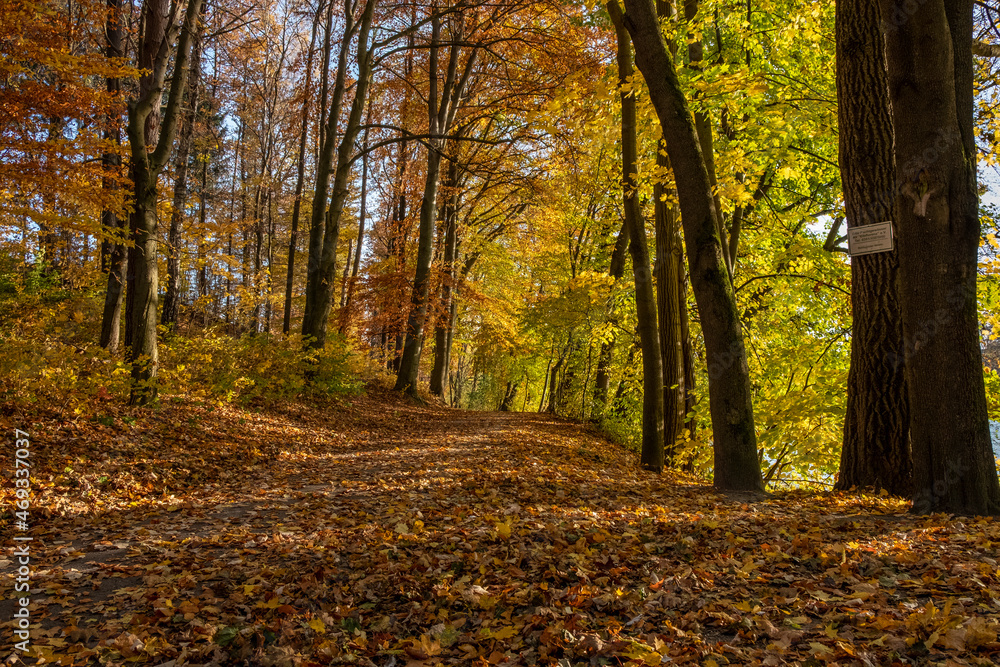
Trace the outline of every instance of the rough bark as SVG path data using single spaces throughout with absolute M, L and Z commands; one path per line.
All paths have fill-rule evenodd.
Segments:
M 661 473 L 664 463 L 664 445 L 663 380 L 656 306 L 645 226 L 638 200 L 638 164 L 636 130 L 636 109 L 635 98 L 623 89 L 620 97 L 621 109 L 622 181 L 625 225 L 629 235 L 629 251 L 632 258 L 637 326 L 642 354 L 643 378 L 643 398 L 641 463 L 644 468 Z M 619 83 L 624 86 L 633 75 L 631 48 L 618 0 L 610 0 L 608 7 L 615 26 L 617 42 L 617 58 Z
M 914 478 L 913 511 L 920 513 L 942 512 L 983 515 L 1000 513 L 1000 486 L 991 449 L 979 335 L 976 288 L 980 232 L 973 123 L 972 0 L 929 0 L 915 5 L 901 21 L 895 1 L 881 0 L 899 185 L 896 200 L 900 296 L 904 338 L 903 355 L 910 408 L 910 425 Z
M 691 279 L 702 323 L 709 369 L 709 394 L 714 444 L 714 482 L 717 489 L 763 491 L 763 483 L 758 460 L 748 367 L 734 293 L 721 245 L 711 185 L 692 118 L 661 32 L 652 0 L 624 0 L 627 11 L 623 19 L 636 48 L 636 62 L 646 81 L 654 108 L 660 121 L 677 186 Z
M 909 495 L 912 489 L 912 467 L 909 448 L 909 414 L 903 365 L 896 353 L 904 344 L 897 284 L 898 256 L 896 251 L 854 257 L 851 261 L 851 293 L 853 317 L 850 366 L 838 489 L 871 488 L 899 495 Z M 881 14 L 877 5 L 866 0 L 838 0 L 836 14 L 837 74 L 840 166 L 848 228 L 895 219 L 894 211 L 895 166 L 883 39 L 879 26 Z

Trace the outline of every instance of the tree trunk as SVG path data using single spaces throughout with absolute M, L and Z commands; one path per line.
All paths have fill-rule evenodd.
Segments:
M 904 338 L 903 355 L 910 408 L 910 427 L 914 477 L 913 512 L 987 515 L 1000 513 L 1000 490 L 990 440 L 979 333 L 976 286 L 980 233 L 973 120 L 972 0 L 926 0 L 901 19 L 895 1 L 881 1 L 896 162 L 900 187 L 896 195 L 900 297 Z
M 851 295 L 853 320 L 844 435 L 837 489 L 870 488 L 904 496 L 912 492 L 912 467 L 909 445 L 909 412 L 902 360 L 896 354 L 904 346 L 897 283 L 898 256 L 894 251 L 853 257 L 851 261 Z M 893 153 L 893 135 L 885 67 L 884 40 L 880 30 L 879 6 L 866 0 L 838 0 L 836 22 L 838 107 L 841 175 L 849 228 L 893 219 L 895 168 Z
M 722 255 L 731 280 L 733 275 L 734 257 L 730 257 L 730 250 L 721 209 L 721 200 L 717 192 L 717 179 L 714 160 L 714 143 L 711 117 L 706 111 L 695 111 L 694 116 L 694 124 L 713 195 L 715 220 L 721 243 Z M 690 69 L 700 73 L 703 67 L 704 47 L 700 35 L 688 40 L 688 65 Z M 686 21 L 693 21 L 697 15 L 701 0 L 684 0 L 684 13 Z
M 299 141 L 297 170 L 288 254 L 284 302 L 282 332 L 287 335 L 290 330 L 291 310 L 294 279 L 295 253 L 297 249 L 299 224 L 305 172 L 305 152 L 308 134 L 312 70 L 315 46 L 319 23 L 319 15 L 322 11 L 323 7 L 321 2 L 313 22 L 306 64 L 306 77 L 303 92 L 302 118 Z
M 253 325 L 252 333 L 257 335 L 262 329 L 262 321 L 261 284 L 263 263 L 262 259 L 264 235 L 262 214 L 267 196 L 259 186 L 254 206 L 254 251 L 253 260 L 254 264 L 253 285 L 253 309 L 251 318 Z
M 680 88 L 675 69 L 662 36 L 652 0 L 625 0 L 627 12 L 623 19 L 636 47 L 636 62 L 646 81 L 654 108 L 660 121 L 678 188 L 685 241 L 695 295 L 701 318 L 709 367 L 709 392 L 713 429 L 715 486 L 721 490 L 763 491 L 763 483 L 758 460 L 748 366 L 734 293 L 722 249 L 711 185 L 690 112 Z
M 108 278 L 102 320 L 102 325 L 100 337 L 100 346 L 111 352 L 117 351 L 119 344 L 123 297 L 125 290 L 125 281 L 127 254 L 127 248 L 123 243 L 115 242 L 110 244 L 110 251 L 108 255 Z M 119 231 L 125 228 L 127 219 L 116 220 Z
M 411 305 L 406 328 L 406 335 L 403 347 L 395 389 L 415 395 L 417 378 L 423 343 L 423 328 L 425 323 L 429 293 L 437 192 L 441 158 L 440 152 L 433 147 L 428 150 L 427 171 L 420 215 L 418 246 L 416 261 L 416 272 L 411 293 Z
M 572 337 L 570 341 L 554 365 L 551 367 L 547 381 L 549 389 L 549 398 L 547 412 L 552 414 L 556 414 L 559 401 L 557 386 L 558 376 L 568 354 L 571 344 Z
M 625 226 L 629 235 L 635 287 L 635 300 L 638 330 L 643 363 L 643 401 L 641 463 L 644 468 L 661 473 L 664 463 L 664 434 L 663 379 L 656 314 L 656 305 L 644 222 L 638 200 L 638 164 L 636 130 L 636 112 L 635 97 L 623 90 L 621 94 L 622 179 Z M 631 49 L 618 0 L 610 0 L 608 7 L 615 26 L 617 41 L 617 57 L 619 82 L 623 87 L 633 75 Z
M 498 410 L 502 412 L 510 412 L 512 408 L 513 402 L 516 396 L 519 384 L 513 381 L 507 381 L 506 388 L 503 397 L 499 405 Z
M 119 346 L 121 314 L 124 291 L 125 269 L 127 249 L 123 242 L 128 220 L 110 208 L 102 211 L 102 225 L 106 233 L 114 234 L 114 239 L 105 239 L 102 244 L 102 271 L 107 272 L 107 284 L 99 345 L 114 353 Z M 107 0 L 106 45 L 105 54 L 107 58 L 119 58 L 123 56 L 123 40 L 124 30 L 120 0 Z M 121 139 L 121 116 L 107 118 L 107 128 L 104 134 L 105 139 L 120 147 Z M 115 151 L 107 151 L 103 157 L 103 165 L 106 171 L 120 172 L 121 167 L 121 155 Z M 121 80 L 117 77 L 107 77 L 106 84 L 109 95 L 116 97 L 121 94 Z M 116 191 L 121 187 L 117 181 L 106 177 L 102 184 L 103 189 Z
M 456 198 L 455 190 L 458 179 L 458 165 L 454 160 L 449 162 L 447 182 L 449 195 L 444 207 L 445 236 L 442 263 L 443 276 L 441 290 L 441 309 L 443 316 L 439 317 L 435 330 L 435 348 L 434 361 L 430 383 L 430 392 L 443 398 L 445 394 L 448 371 L 450 364 L 450 341 L 454 315 L 456 311 L 454 302 L 455 265 L 458 245 Z
M 188 196 L 187 180 L 189 156 L 194 134 L 194 127 L 197 116 L 199 80 L 201 65 L 201 40 L 196 37 L 192 46 L 191 65 L 186 93 L 186 97 L 189 107 L 186 111 L 177 144 L 177 153 L 175 161 L 175 182 L 170 224 L 167 242 L 167 282 L 160 323 L 169 328 L 176 327 L 178 321 L 181 283 L 181 264 L 180 259 L 181 229 Z
M 206 254 L 207 237 L 206 224 L 209 197 L 210 195 L 207 187 L 208 175 L 208 158 L 206 154 L 202 161 L 199 192 L 199 234 L 197 250 L 197 292 L 201 310 L 203 328 L 208 326 L 209 301 L 208 286 L 208 270 Z
M 127 318 L 129 322 L 132 385 L 130 404 L 145 405 L 155 400 L 158 365 L 157 331 L 158 279 L 157 256 L 157 178 L 168 160 L 172 149 L 181 107 L 182 93 L 186 85 L 191 44 L 198 29 L 203 0 L 191 0 L 187 8 L 174 62 L 175 70 L 171 83 L 167 106 L 159 123 L 159 135 L 152 153 L 146 148 L 156 130 L 157 121 L 155 112 L 159 109 L 168 61 L 168 45 L 175 33 L 174 28 L 166 25 L 167 8 L 164 0 L 147 0 L 143 7 L 144 27 L 139 53 L 139 66 L 149 72 L 140 78 L 139 95 L 129 106 L 128 132 L 132 162 L 132 174 L 135 191 L 130 226 L 135 245 L 129 251 L 128 270 Z
M 674 207 L 663 200 L 667 194 L 666 189 L 660 182 L 654 185 L 654 206 L 656 241 L 656 291 L 659 320 L 660 348 L 663 372 L 664 404 L 664 432 L 665 462 L 669 465 L 675 464 L 676 444 L 683 431 L 686 408 L 685 401 L 685 384 L 681 318 L 681 311 L 686 309 L 685 296 L 681 291 L 679 267 L 683 260 L 678 223 Z M 657 149 L 657 164 L 661 167 L 669 167 L 669 159 Z
M 371 107 L 369 107 L 362 145 L 362 175 L 358 227 L 357 249 L 354 254 L 354 259 L 348 284 L 346 297 L 342 312 L 339 330 L 341 334 L 345 334 L 350 321 L 350 317 L 354 294 L 359 274 L 366 228 L 368 169 L 369 127 L 371 120 Z
M 603 415 L 607 403 L 608 391 L 610 384 L 610 369 L 612 362 L 615 343 L 615 337 L 613 332 L 610 337 L 601 343 L 595 375 L 594 389 L 595 413 L 594 418 L 595 422 Z M 616 238 L 616 242 L 609 262 L 609 274 L 616 282 L 624 276 L 625 258 L 628 246 L 628 231 L 624 223 Z
M 347 63 L 350 53 L 350 28 L 345 28 L 345 37 L 340 53 L 333 99 L 327 123 L 326 138 L 318 164 L 310 234 L 305 307 L 302 332 L 309 348 L 321 349 L 325 343 L 335 279 L 335 264 L 340 221 L 349 192 L 352 153 L 361 128 L 361 123 L 374 62 L 369 37 L 376 1 L 370 0 L 364 6 L 357 41 L 358 80 L 355 86 L 355 95 L 344 128 L 342 139 L 336 152 L 337 160 L 331 188 L 330 176 L 341 103 L 346 85 Z M 330 192 L 329 210 L 326 204 Z
M 411 298 L 411 305 L 406 327 L 406 337 L 395 386 L 395 390 L 415 395 L 424 335 L 424 331 L 429 295 L 431 267 L 435 234 L 436 201 L 442 154 L 445 144 L 444 138 L 450 131 L 477 59 L 479 47 L 474 46 L 463 68 L 458 68 L 463 45 L 462 27 L 465 16 L 460 12 L 452 17 L 451 43 L 445 78 L 439 92 L 438 61 L 441 45 L 441 18 L 436 12 L 432 18 L 432 34 L 429 52 L 430 92 L 428 99 L 428 133 L 442 138 L 429 140 L 425 185 L 420 214 L 416 268 Z

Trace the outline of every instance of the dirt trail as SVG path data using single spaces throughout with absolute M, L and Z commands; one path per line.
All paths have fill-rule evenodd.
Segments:
M 991 540 L 1000 540 L 995 522 L 968 524 L 894 516 L 900 504 L 882 500 L 800 494 L 753 500 L 727 498 L 692 480 L 673 474 L 656 477 L 637 470 L 634 457 L 587 428 L 546 415 L 466 412 L 410 402 L 382 389 L 320 409 L 298 406 L 259 412 L 170 406 L 114 427 L 40 419 L 33 423 L 38 484 L 33 526 L 32 646 L 38 656 L 65 664 L 377 664 L 634 664 L 751 662 L 780 654 L 782 662 L 805 659 L 878 664 L 891 655 L 974 657 L 995 655 L 998 614 L 996 568 L 988 565 Z M 928 601 L 940 608 L 951 597 L 948 626 L 925 648 L 939 617 L 925 610 Z M 0 660 L 12 652 L 9 630 L 0 641 Z M 9 582 L 14 563 L 0 555 L 0 571 Z M 10 619 L 13 603 L 3 601 L 0 618 Z M 951 631 L 951 648 L 938 641 Z M 919 646 L 905 641 L 924 632 Z M 927 622 L 911 620 L 923 608 Z

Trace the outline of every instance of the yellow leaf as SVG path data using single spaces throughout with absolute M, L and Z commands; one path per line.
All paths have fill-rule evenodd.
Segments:
M 312 629 L 319 634 L 325 633 L 326 629 L 325 623 L 319 619 L 312 619 L 306 624 Z

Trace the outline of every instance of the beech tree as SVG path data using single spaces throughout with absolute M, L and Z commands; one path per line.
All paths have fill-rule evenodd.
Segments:
M 635 49 L 636 63 L 646 82 L 652 103 L 659 118 L 676 181 L 691 279 L 702 324 L 709 370 L 709 395 L 714 441 L 714 483 L 719 489 L 761 491 L 763 486 L 757 451 L 748 365 L 733 288 L 722 247 L 713 192 L 692 116 L 678 82 L 676 71 L 660 29 L 653 0 L 625 0 L 624 24 L 631 35 Z
M 140 79 L 138 96 L 128 105 L 128 134 L 131 157 L 131 176 L 134 186 L 133 210 L 129 221 L 133 245 L 129 250 L 127 277 L 126 316 L 127 323 L 126 342 L 130 350 L 133 385 L 130 403 L 145 405 L 155 399 L 158 364 L 157 332 L 158 282 L 157 253 L 158 248 L 157 181 L 171 154 L 180 116 L 183 95 L 189 71 L 188 61 L 195 33 L 199 28 L 202 0 L 189 0 L 182 27 L 173 23 L 167 0 L 147 0 L 143 4 L 138 66 L 146 72 Z M 158 114 L 169 61 L 170 47 L 179 30 L 180 34 L 174 59 L 174 70 L 166 107 L 159 119 Z
M 427 100 L 428 134 L 425 182 L 420 211 L 416 268 L 411 297 L 410 310 L 405 331 L 406 337 L 395 386 L 396 390 L 416 394 L 416 385 L 422 351 L 429 296 L 430 277 L 437 210 L 437 195 L 444 147 L 475 68 L 481 46 L 473 42 L 472 48 L 465 48 L 467 38 L 464 12 L 459 11 L 447 18 L 448 34 L 442 39 L 442 18 L 436 11 L 431 20 L 432 28 L 429 44 L 429 92 Z M 443 52 L 447 52 L 444 78 L 439 77 L 439 61 Z
M 121 314 L 125 285 L 125 265 L 127 254 L 124 236 L 127 228 L 127 217 L 121 214 L 112 206 L 106 206 L 102 212 L 102 225 L 107 238 L 102 242 L 101 255 L 102 269 L 107 275 L 104 307 L 99 344 L 113 353 L 119 346 Z M 105 54 L 108 59 L 122 58 L 124 54 L 124 30 L 121 0 L 107 0 L 107 16 L 105 24 Z M 122 113 L 112 113 L 107 116 L 104 137 L 120 147 L 122 137 Z M 120 170 L 122 163 L 120 151 L 106 150 L 102 161 L 107 169 Z M 121 77 L 109 75 L 106 79 L 106 88 L 109 94 L 118 98 L 121 94 Z M 123 186 L 116 180 L 106 177 L 102 184 L 105 190 L 116 192 Z
M 899 253 L 899 279 L 905 371 L 910 412 L 910 429 L 913 464 L 913 510 L 919 513 L 1000 514 L 1000 488 L 991 448 L 977 309 L 977 274 L 980 231 L 976 146 L 973 119 L 973 0 L 929 0 L 900 7 L 890 0 L 881 2 L 898 184 L 896 206 Z
M 624 219 L 629 238 L 629 250 L 632 260 L 638 328 L 643 364 L 643 401 L 641 462 L 644 468 L 661 473 L 664 463 L 664 403 L 660 340 L 657 323 L 657 311 L 644 221 L 638 199 L 638 163 L 636 129 L 636 109 L 634 95 L 625 88 L 633 75 L 631 49 L 618 0 L 610 0 L 607 6 L 615 27 L 619 84 L 621 88 L 621 114 L 622 180 Z
M 335 281 L 336 258 L 341 219 L 348 196 L 353 153 L 360 130 L 374 63 L 373 46 L 369 39 L 377 0 L 368 0 L 362 8 L 347 0 L 345 4 L 345 24 L 329 113 L 325 121 L 326 129 L 318 160 L 309 239 L 306 298 L 302 332 L 310 347 L 321 349 L 325 343 Z M 352 43 L 357 38 L 357 79 L 353 98 L 339 142 L 337 129 L 341 121 Z
M 192 49 L 190 71 L 185 92 L 186 108 L 183 114 L 177 142 L 173 200 L 167 242 L 167 283 L 162 307 L 161 322 L 166 327 L 177 327 L 181 297 L 182 266 L 181 257 L 181 228 L 187 203 L 189 189 L 188 182 L 189 162 L 198 110 L 201 66 L 201 38 L 196 33 Z

